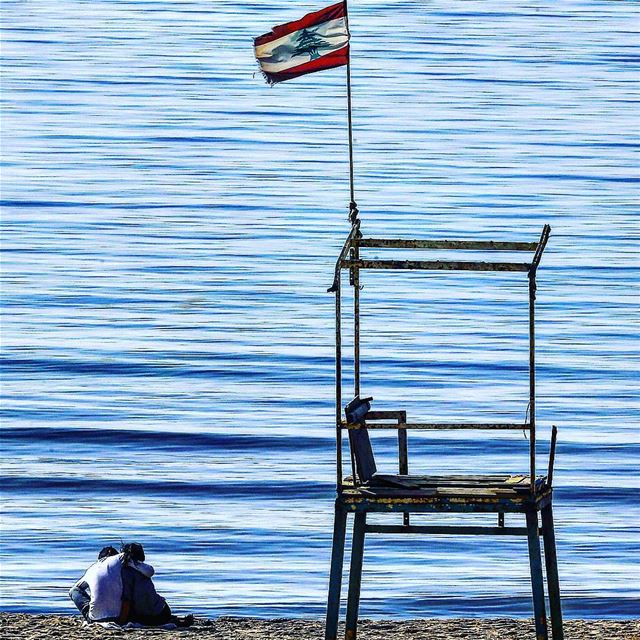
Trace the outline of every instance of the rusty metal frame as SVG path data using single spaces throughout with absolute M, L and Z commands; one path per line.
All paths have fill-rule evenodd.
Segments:
M 357 270 L 363 269 L 376 270 L 386 269 L 391 270 L 460 270 L 483 271 L 511 271 L 528 272 L 532 268 L 530 263 L 508 263 L 465 261 L 426 261 L 404 260 L 367 260 L 350 258 L 342 261 L 341 267 Z
M 536 274 L 551 231 L 550 225 L 544 225 L 538 242 L 516 242 L 461 240 L 430 240 L 387 238 L 364 238 L 360 230 L 360 221 L 355 218 L 350 232 L 347 237 L 336 262 L 333 282 L 328 291 L 335 293 L 336 317 L 336 415 L 337 461 L 337 490 L 340 495 L 344 489 L 343 478 L 342 431 L 361 428 L 374 429 L 397 429 L 399 438 L 399 460 L 403 470 L 408 468 L 406 435 L 409 429 L 434 430 L 453 429 L 522 430 L 529 431 L 531 494 L 536 494 L 536 399 L 535 322 Z M 528 420 L 524 424 L 504 423 L 406 423 L 406 412 L 371 412 L 370 420 L 362 424 L 348 424 L 342 420 L 342 343 L 341 270 L 349 270 L 349 283 L 354 289 L 354 395 L 358 396 L 360 392 L 360 270 L 379 270 L 434 270 L 527 272 L 529 281 L 529 407 Z M 368 248 L 505 252 L 534 252 L 530 262 L 499 262 L 470 261 L 362 259 L 360 250 Z M 375 422 L 374 414 L 379 419 L 386 417 L 398 422 Z M 353 479 L 356 477 L 353 455 L 350 451 Z
M 530 430 L 530 423 L 408 423 L 404 422 L 392 423 L 383 423 L 373 422 L 365 420 L 363 423 L 352 423 L 342 422 L 342 429 L 351 430 L 365 429 L 370 430 L 382 429 L 415 430 L 515 430 L 519 431 L 526 430 Z

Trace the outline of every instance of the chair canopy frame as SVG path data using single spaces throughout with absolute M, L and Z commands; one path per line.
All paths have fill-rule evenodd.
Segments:
M 336 441 L 337 483 L 338 496 L 342 494 L 344 488 L 343 471 L 343 432 L 363 428 L 364 423 L 352 424 L 342 418 L 343 375 L 342 368 L 342 271 L 349 271 L 349 283 L 353 290 L 353 336 L 354 396 L 360 396 L 360 271 L 365 270 L 391 270 L 505 272 L 518 272 L 527 273 L 529 285 L 528 290 L 529 414 L 526 423 L 407 423 L 405 412 L 369 412 L 366 417 L 370 420 L 392 418 L 396 423 L 366 422 L 366 429 L 398 429 L 401 473 L 407 473 L 406 429 L 434 430 L 457 429 L 524 430 L 529 432 L 530 493 L 536 494 L 536 372 L 535 327 L 536 274 L 551 231 L 550 225 L 544 225 L 538 242 L 455 240 L 431 240 L 364 237 L 360 230 L 360 221 L 356 219 L 343 245 L 336 263 L 333 282 L 328 291 L 335 294 Z M 362 250 L 371 248 L 413 250 L 482 251 L 490 253 L 511 252 L 528 252 L 533 254 L 529 262 L 372 259 L 362 258 Z M 352 478 L 355 484 L 357 476 L 354 455 L 351 451 Z

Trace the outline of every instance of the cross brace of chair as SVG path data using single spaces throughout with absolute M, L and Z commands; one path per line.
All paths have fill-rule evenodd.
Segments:
M 511 536 L 518 536 L 527 535 L 527 531 L 526 527 L 510 527 L 500 526 L 496 527 L 482 526 L 464 526 L 446 525 L 442 526 L 426 525 L 380 525 L 368 524 L 365 528 L 366 532 L 385 534 L 418 534 L 441 535 L 488 535 Z M 538 532 L 542 535 L 542 529 Z

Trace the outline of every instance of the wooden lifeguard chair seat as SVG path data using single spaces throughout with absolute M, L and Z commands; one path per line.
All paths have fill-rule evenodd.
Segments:
M 548 640 L 540 535 L 543 539 L 553 640 L 563 640 L 562 620 L 552 508 L 552 480 L 557 430 L 553 427 L 547 475 L 536 474 L 535 367 L 534 306 L 536 287 L 536 272 L 550 233 L 550 227 L 546 224 L 538 242 L 435 241 L 363 238 L 356 220 L 337 261 L 333 286 L 329 290 L 336 293 L 336 391 L 337 489 L 325 640 L 336 640 L 337 636 L 347 515 L 354 514 L 345 635 L 346 640 L 356 639 L 365 534 L 521 535 L 527 537 L 531 575 L 536 640 Z M 381 269 L 505 271 L 527 271 L 529 282 L 529 417 L 525 424 L 497 423 L 409 423 L 406 412 L 371 410 L 370 398 L 360 399 L 360 350 L 359 345 L 360 271 L 364 269 Z M 467 430 L 526 430 L 529 435 L 529 470 L 519 474 L 451 475 L 414 475 L 409 473 L 408 430 L 458 429 Z M 370 247 L 384 248 L 510 251 L 534 251 L 531 263 L 394 260 L 367 260 L 360 255 L 361 250 Z M 344 268 L 350 272 L 350 283 L 354 289 L 354 399 L 342 410 L 341 272 Z M 431 525 L 413 525 L 410 519 L 411 513 L 497 513 L 497 526 Z M 396 430 L 398 435 L 398 473 L 379 473 L 368 431 L 379 429 Z M 401 521 L 391 524 L 368 524 L 368 513 L 402 514 Z M 343 475 L 342 434 L 347 431 L 351 474 Z M 524 514 L 526 526 L 505 526 L 505 513 Z
M 344 478 L 343 488 L 347 495 L 386 498 L 437 498 L 443 501 L 452 498 L 464 498 L 473 503 L 475 497 L 484 503 L 498 497 L 518 503 L 531 492 L 531 475 L 525 474 L 459 475 L 410 475 L 408 468 L 408 440 L 406 430 L 414 428 L 438 428 L 433 424 L 411 424 L 406 422 L 406 411 L 376 411 L 368 410 L 359 423 L 344 422 L 343 426 L 349 431 L 349 442 L 355 474 Z M 394 429 L 398 431 L 398 462 L 399 472 L 395 474 L 379 473 L 369 433 L 370 429 Z M 551 468 L 548 475 L 536 475 L 536 493 L 544 493 L 545 486 L 550 488 L 549 477 L 553 475 Z M 553 463 L 557 430 L 553 429 L 552 436 L 550 464 Z M 478 428 L 489 428 L 493 425 L 478 425 Z M 396 423 L 389 423 L 389 419 L 395 419 Z M 460 428 L 467 428 L 472 425 L 465 425 Z M 447 428 L 455 428 L 448 423 Z

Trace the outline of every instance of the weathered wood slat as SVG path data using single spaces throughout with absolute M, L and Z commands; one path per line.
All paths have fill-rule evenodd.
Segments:
M 458 482 L 462 481 L 467 482 L 483 482 L 497 480 L 504 482 L 513 477 L 521 478 L 524 475 L 516 475 L 505 473 L 496 473 L 492 474 L 484 474 L 480 475 L 466 474 L 439 475 L 415 474 L 408 476 L 413 480 L 422 481 L 446 482 L 444 481 Z M 387 474 L 379 474 L 383 475 Z
M 400 423 L 388 423 L 366 422 L 363 424 L 342 422 L 343 429 L 352 430 L 365 429 L 411 429 L 434 430 L 456 430 L 460 429 L 477 430 L 526 430 L 530 428 L 529 423 Z
M 418 492 L 427 492 L 466 494 L 470 495 L 474 492 L 484 493 L 503 492 L 513 495 L 530 489 L 530 482 L 528 478 L 512 480 L 504 477 L 473 479 L 464 478 L 458 479 L 421 477 L 417 476 L 380 474 L 373 477 L 370 482 L 361 487 L 354 485 L 351 477 L 346 478 L 344 484 L 345 489 L 354 488 L 361 488 L 371 494 L 386 495 L 390 492 L 396 493 L 411 494 Z
M 494 496 L 503 494 L 508 495 L 512 495 L 515 491 L 512 489 L 504 489 L 497 487 L 472 487 L 452 486 L 448 487 L 444 486 L 439 486 L 435 488 L 438 495 L 455 496 L 467 497 L 470 496 Z
M 389 478 L 414 482 L 429 482 L 433 483 L 446 482 L 454 483 L 457 482 L 481 483 L 490 482 L 500 482 L 504 483 L 509 482 L 513 479 L 518 482 L 522 479 L 529 480 L 529 476 L 522 474 L 509 474 L 503 473 L 501 474 L 471 475 L 449 475 L 401 474 L 376 474 L 376 478 Z M 345 480 L 350 481 L 352 477 L 348 476 Z M 538 476 L 538 480 L 544 478 L 544 476 Z
M 538 246 L 537 242 L 472 241 L 456 240 L 427 240 L 405 239 L 362 238 L 354 241 L 361 247 L 372 248 L 424 249 L 469 250 L 510 251 L 535 251 Z
M 492 495 L 502 494 L 515 495 L 520 493 L 519 487 L 510 487 L 506 485 L 501 486 L 497 485 L 478 486 L 464 485 L 421 485 L 408 483 L 404 484 L 399 483 L 394 486 L 390 483 L 389 485 L 363 485 L 362 490 L 374 495 L 384 496 L 392 494 L 398 494 L 405 495 L 412 494 L 431 493 L 439 495 L 459 495 L 463 496 Z
M 366 487 L 361 489 L 355 489 L 356 495 L 359 494 L 375 500 L 392 498 L 405 499 L 409 496 L 412 498 L 418 498 L 431 497 L 436 498 L 438 494 L 436 488 L 412 489 L 406 489 L 386 487 Z
M 350 268 L 380 270 L 452 270 L 528 272 L 531 265 L 527 263 L 464 261 L 427 261 L 405 260 L 376 260 L 362 259 L 356 260 L 344 259 L 340 261 L 341 268 Z
M 440 497 L 444 499 L 454 498 L 472 502 L 477 499 L 505 498 L 519 500 L 523 494 L 528 494 L 531 484 L 528 476 L 522 475 L 511 476 L 507 475 L 470 477 L 466 476 L 453 477 L 447 476 L 436 477 L 432 476 L 396 475 L 380 474 L 373 477 L 371 482 L 362 487 L 353 487 L 350 477 L 345 480 L 345 488 L 359 491 L 361 495 L 378 499 L 410 497 Z M 542 481 L 544 477 L 536 478 L 536 483 Z
M 383 476 L 379 477 L 375 476 L 369 485 L 372 487 L 384 487 L 389 485 L 422 488 L 448 488 L 452 487 L 457 488 L 478 488 L 483 489 L 504 488 L 510 490 L 514 490 L 529 486 L 529 479 L 519 480 L 513 482 L 509 479 L 505 480 L 501 479 L 472 480 L 464 479 L 459 480 L 437 479 L 421 479 L 414 476 Z
M 422 488 L 418 489 L 383 487 L 362 487 L 364 488 L 348 489 L 345 495 L 361 496 L 371 500 L 383 502 L 388 499 L 407 500 L 418 500 L 427 498 L 431 499 L 450 500 L 454 499 L 471 505 L 479 501 L 505 499 L 518 502 L 529 499 L 530 495 L 529 491 L 517 491 L 513 489 L 482 489 L 459 487 L 446 488 L 442 487 Z

